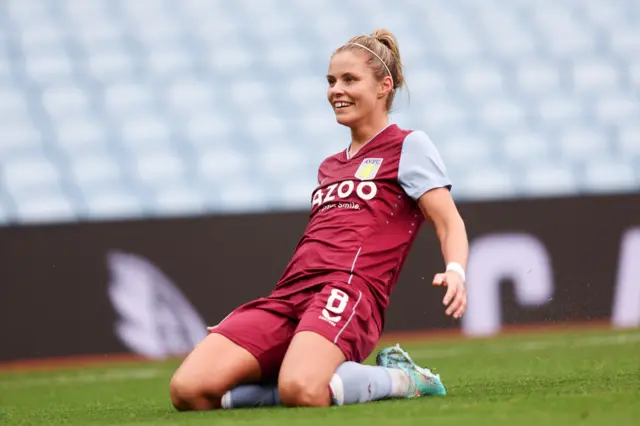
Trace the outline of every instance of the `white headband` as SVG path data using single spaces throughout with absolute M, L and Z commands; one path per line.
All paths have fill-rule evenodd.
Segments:
M 394 88 L 395 84 L 393 80 L 393 77 L 387 65 L 378 54 L 377 54 L 372 50 L 365 46 L 358 43 L 347 43 L 347 45 L 354 45 L 364 49 L 368 51 L 376 57 L 382 63 L 391 79 L 392 79 L 392 89 Z

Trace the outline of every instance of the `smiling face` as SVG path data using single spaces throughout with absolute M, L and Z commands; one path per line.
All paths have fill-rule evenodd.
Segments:
M 369 63 L 371 59 L 368 53 L 357 50 L 344 50 L 337 53 L 331 58 L 327 75 L 328 89 L 328 100 L 334 110 L 338 123 L 352 128 L 362 122 L 381 115 L 385 115 L 387 111 L 385 104 L 387 96 L 391 89 L 391 79 L 387 77 L 381 80 L 377 79 Z

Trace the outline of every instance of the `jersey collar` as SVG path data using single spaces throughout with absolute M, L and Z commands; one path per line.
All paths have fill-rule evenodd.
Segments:
M 345 151 L 345 155 L 347 159 L 348 160 L 352 159 L 355 156 L 366 146 L 378 136 L 388 129 L 392 126 L 394 126 L 394 123 L 390 123 L 382 129 L 375 135 L 361 146 L 359 150 L 354 153 L 352 157 L 349 154 L 350 146 L 351 144 L 348 145 Z

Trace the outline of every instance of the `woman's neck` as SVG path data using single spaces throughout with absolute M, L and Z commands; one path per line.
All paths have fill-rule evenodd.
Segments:
M 360 126 L 351 129 L 351 134 L 352 140 L 349 149 L 350 156 L 354 155 L 365 145 L 381 132 L 389 126 L 389 121 L 386 117 L 383 121 L 378 121 L 374 124 L 368 124 Z

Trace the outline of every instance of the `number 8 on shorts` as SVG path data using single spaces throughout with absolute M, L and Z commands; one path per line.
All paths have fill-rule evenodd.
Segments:
M 322 319 L 334 324 L 338 322 L 342 319 L 342 315 L 346 308 L 349 300 L 349 296 L 343 291 L 336 288 L 332 288 L 330 295 L 328 299 L 325 307 L 322 311 Z
M 370 300 L 368 294 L 346 283 L 335 282 L 326 284 L 319 292 L 314 295 L 310 304 L 302 315 L 296 331 L 312 331 L 323 336 L 340 347 L 348 361 L 362 362 L 374 349 L 380 334 L 380 329 L 373 319 Z

